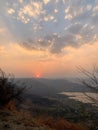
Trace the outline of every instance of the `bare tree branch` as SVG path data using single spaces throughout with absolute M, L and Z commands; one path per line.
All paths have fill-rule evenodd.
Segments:
M 86 78 L 81 80 L 81 83 L 87 87 L 90 88 L 92 92 L 98 93 L 98 70 L 96 66 L 94 66 L 93 70 L 91 72 L 81 67 L 77 67 L 80 73 L 81 72 L 85 77 L 86 75 Z M 90 100 L 98 104 L 98 99 L 96 99 L 90 96 L 85 93 L 84 94 L 88 97 L 89 97 Z

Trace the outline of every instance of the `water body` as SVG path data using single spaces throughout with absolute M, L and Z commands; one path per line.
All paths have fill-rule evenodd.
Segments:
M 74 99 L 84 103 L 95 103 L 95 99 L 98 103 L 98 93 L 86 92 L 87 93 L 83 92 L 63 92 L 59 94 L 67 95 L 70 99 Z M 97 102 L 96 105 L 98 105 Z

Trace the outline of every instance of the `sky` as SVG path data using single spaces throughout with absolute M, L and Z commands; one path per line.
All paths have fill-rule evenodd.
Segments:
M 73 77 L 78 76 L 77 66 L 80 66 L 84 68 L 89 69 L 94 65 L 98 66 L 98 0 L 0 0 L 0 66 L 4 71 L 8 73 L 13 73 L 17 77 L 40 77 L 55 78 Z

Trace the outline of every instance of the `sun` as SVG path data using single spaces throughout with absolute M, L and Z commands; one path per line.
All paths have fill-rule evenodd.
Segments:
M 36 73 L 35 76 L 37 78 L 41 78 L 41 73 Z

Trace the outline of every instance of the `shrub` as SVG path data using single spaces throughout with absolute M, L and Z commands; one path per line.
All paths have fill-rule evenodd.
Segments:
M 26 87 L 20 87 L 16 85 L 13 79 L 10 75 L 8 77 L 2 69 L 0 69 L 0 106 L 6 106 L 7 105 L 14 100 L 18 100 L 17 101 L 21 100 L 22 97 L 21 96 L 25 88 Z

